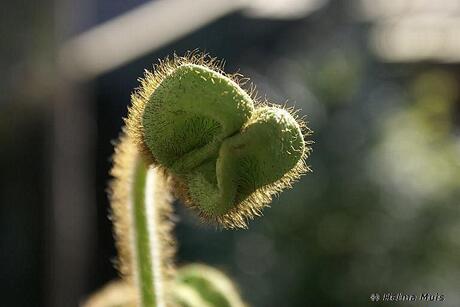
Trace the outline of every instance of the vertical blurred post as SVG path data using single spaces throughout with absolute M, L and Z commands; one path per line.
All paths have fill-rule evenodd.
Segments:
M 90 253 L 93 249 L 95 204 L 93 166 L 94 126 L 91 104 L 87 86 L 81 85 L 64 77 L 58 66 L 57 72 L 58 76 L 57 80 L 53 110 L 52 147 L 51 164 L 52 174 L 52 202 L 48 228 L 49 245 L 47 299 L 46 306 L 75 306 L 82 298 L 89 280 L 90 262 Z M 55 9 L 56 29 L 56 46 L 58 50 L 62 44 L 68 37 L 81 29 L 93 11 L 90 0 L 81 0 L 77 2 L 66 0 L 57 0 Z

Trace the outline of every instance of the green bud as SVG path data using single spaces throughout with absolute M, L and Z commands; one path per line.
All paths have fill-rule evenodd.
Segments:
M 233 283 L 225 274 L 214 268 L 200 264 L 190 264 L 179 269 L 177 273 L 173 294 L 178 305 L 182 307 L 188 306 L 193 307 L 201 307 L 205 306 L 212 307 L 245 307 L 246 305 L 242 300 L 236 288 Z
M 127 121 L 128 131 L 148 159 L 164 168 L 176 182 L 175 193 L 190 206 L 197 209 L 201 217 L 207 221 L 213 221 L 229 228 L 246 226 L 246 221 L 260 214 L 261 209 L 270 202 L 273 195 L 290 186 L 292 182 L 308 169 L 304 163 L 308 150 L 301 127 L 303 122 L 297 120 L 288 110 L 256 102 L 231 78 L 214 65 L 208 65 L 202 57 L 198 59 L 176 58 L 157 67 L 156 74 L 148 73 L 142 83 L 142 88 L 133 97 L 133 104 Z

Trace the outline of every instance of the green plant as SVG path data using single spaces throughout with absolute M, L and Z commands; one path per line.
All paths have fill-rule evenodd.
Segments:
M 139 305 L 144 307 L 177 305 L 182 306 L 223 306 L 235 307 L 244 305 L 232 284 L 222 273 L 202 265 L 189 266 L 175 271 L 173 263 L 174 241 L 171 235 L 171 192 L 187 205 L 195 209 L 204 222 L 218 224 L 225 228 L 245 228 L 248 220 L 260 214 L 262 208 L 270 202 L 272 196 L 288 186 L 304 172 L 308 171 L 305 162 L 309 149 L 303 137 L 311 132 L 290 110 L 259 102 L 254 95 L 248 95 L 239 85 L 241 76 L 224 74 L 220 63 L 206 55 L 192 52 L 183 57 L 176 56 L 162 61 L 154 67 L 154 73 L 147 72 L 139 87 L 132 96 L 132 104 L 126 124 L 115 150 L 110 193 L 114 231 L 119 255 L 118 268 L 124 281 L 111 286 L 104 292 L 125 291 L 133 298 L 117 305 L 122 306 Z M 96 302 L 89 300 L 87 306 L 113 306 L 100 300 Z

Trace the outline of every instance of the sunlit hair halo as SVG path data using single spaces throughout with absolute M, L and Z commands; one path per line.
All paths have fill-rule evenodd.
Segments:
M 195 209 L 204 221 L 219 224 L 226 228 L 245 228 L 248 220 L 260 215 L 263 207 L 270 203 L 272 196 L 291 185 L 302 174 L 309 170 L 305 162 L 310 149 L 304 137 L 311 133 L 302 120 L 289 108 L 276 106 L 259 100 L 252 85 L 248 93 L 242 89 L 248 80 L 237 74 L 228 74 L 223 71 L 223 63 L 203 53 L 190 52 L 183 56 L 174 56 L 161 61 L 153 67 L 153 72 L 147 71 L 140 81 L 141 85 L 132 95 L 132 103 L 126 123 L 128 137 L 132 139 L 146 161 L 163 169 L 173 182 L 173 193 L 187 205 Z
M 242 88 L 247 80 L 238 74 L 230 75 L 223 72 L 223 63 L 203 53 L 190 52 L 183 56 L 175 55 L 154 65 L 153 72 L 146 71 L 140 87 L 133 93 L 126 125 L 115 147 L 109 192 L 111 212 L 118 255 L 117 267 L 121 276 L 121 281 L 110 284 L 88 300 L 85 307 L 107 307 L 110 302 L 122 306 L 160 307 L 173 306 L 246 307 L 237 290 L 225 275 L 203 265 L 192 265 L 176 269 L 174 263 L 175 241 L 172 235 L 173 222 L 170 192 L 182 199 L 185 204 L 195 209 L 204 222 L 219 224 L 226 228 L 245 228 L 247 221 L 261 214 L 262 208 L 270 202 L 273 195 L 287 187 L 303 173 L 308 171 L 305 161 L 310 149 L 305 139 L 311 132 L 292 109 L 273 105 L 259 100 L 252 85 L 248 93 Z

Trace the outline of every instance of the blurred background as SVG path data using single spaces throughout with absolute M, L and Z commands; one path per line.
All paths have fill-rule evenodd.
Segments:
M 181 204 L 174 204 L 179 221 L 175 231 L 178 239 L 177 263 L 202 262 L 221 268 L 237 282 L 244 298 L 253 306 L 375 306 L 369 298 L 372 293 L 443 294 L 446 300 L 423 305 L 460 306 L 460 0 L 364 0 L 342 1 L 313 0 L 227 1 L 205 0 L 129 0 L 55 0 L 27 1 L 2 1 L 0 40 L 0 287 L 1 306 L 76 306 L 88 295 L 118 275 L 111 264 L 116 255 L 108 213 L 106 190 L 114 139 L 119 135 L 132 90 L 139 85 L 137 79 L 161 57 L 198 48 L 226 61 L 226 70 L 250 77 L 267 100 L 299 107 L 313 130 L 313 152 L 308 161 L 313 171 L 273 202 L 272 207 L 264 211 L 265 216 L 252 222 L 248 231 L 222 231 L 202 226 Z

